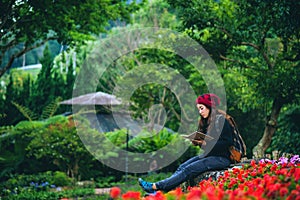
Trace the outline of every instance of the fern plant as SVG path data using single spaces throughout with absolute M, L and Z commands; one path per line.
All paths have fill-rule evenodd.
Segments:
M 28 108 L 17 103 L 13 101 L 12 100 L 12 104 L 22 113 L 24 117 L 30 121 L 33 121 L 38 119 L 38 115 L 32 111 Z
M 24 117 L 30 121 L 41 120 L 43 120 L 53 116 L 58 108 L 59 106 L 59 102 L 63 99 L 60 97 L 58 97 L 44 108 L 42 113 L 39 117 L 39 115 L 35 113 L 27 107 L 26 107 L 15 102 L 12 102 L 13 105 L 22 113 Z
M 53 116 L 58 108 L 59 106 L 59 102 L 63 101 L 62 100 L 62 99 L 63 98 L 59 97 L 57 98 L 45 107 L 40 118 L 42 119 L 46 119 Z

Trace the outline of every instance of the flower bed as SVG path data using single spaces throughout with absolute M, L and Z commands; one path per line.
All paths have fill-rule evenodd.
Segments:
M 208 199 L 219 200 L 228 199 L 232 200 L 239 199 L 255 199 L 259 200 L 268 199 L 275 199 L 300 200 L 300 159 L 297 154 L 289 159 L 283 157 L 276 161 L 265 159 L 255 162 L 253 159 L 250 164 L 244 165 L 240 168 L 235 168 L 225 171 L 224 175 L 215 180 L 210 179 L 201 181 L 197 186 L 188 188 L 188 192 L 182 192 L 181 187 L 167 193 L 157 192 L 156 195 L 144 197 L 143 198 L 140 192 L 129 191 L 123 194 L 121 192 L 118 188 L 113 188 L 111 191 L 111 198 L 115 199 L 134 200 L 142 199 L 149 200 L 163 200 L 170 199 L 179 200 L 184 199 L 189 200 Z

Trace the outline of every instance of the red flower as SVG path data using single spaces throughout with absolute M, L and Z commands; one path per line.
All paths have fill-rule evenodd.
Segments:
M 139 200 L 140 198 L 140 192 L 128 191 L 128 192 L 122 195 L 122 199 L 127 200 Z
M 150 195 L 143 199 L 146 200 L 166 200 L 166 198 L 162 192 L 160 191 L 159 191 L 154 195 Z
M 240 169 L 238 168 L 234 168 L 232 169 L 233 173 L 233 174 L 237 175 L 240 174 Z
M 187 200 L 201 200 L 202 192 L 199 188 L 192 188 L 188 194 L 187 195 Z
M 276 183 L 272 185 L 268 188 L 270 191 L 277 191 L 281 188 L 281 184 L 277 183 Z
M 216 186 L 216 189 L 215 194 L 218 200 L 219 200 L 223 199 L 225 195 L 225 191 L 220 187 Z
M 228 178 L 230 175 L 229 171 L 225 171 L 224 174 L 224 178 Z
M 114 199 L 119 197 L 121 193 L 121 189 L 117 187 L 112 187 L 110 191 L 110 197 Z
M 281 189 L 280 187 L 279 193 L 281 197 L 282 197 L 288 194 L 288 188 L 286 187 L 282 187 Z
M 288 172 L 288 169 L 284 168 L 283 168 L 279 170 L 278 170 L 275 172 L 277 176 L 278 175 L 283 175 L 287 176 Z
M 274 172 L 275 170 L 276 172 L 277 166 L 277 165 L 275 164 L 269 169 Z
M 233 187 L 237 184 L 237 181 L 235 179 L 231 179 L 230 184 L 229 182 L 228 188 L 232 188 Z
M 183 193 L 181 188 L 180 187 L 176 188 L 176 189 L 169 192 L 167 193 L 169 194 L 176 197 L 176 199 L 180 199 L 183 195 L 185 193 Z
M 300 192 L 296 190 L 292 190 L 290 194 L 287 198 L 287 200 L 300 200 Z
M 260 185 L 260 186 L 257 187 L 253 193 L 253 195 L 259 198 L 262 197 L 265 191 L 265 188 L 264 187 Z
M 259 175 L 260 174 L 263 174 L 264 170 L 264 167 L 262 166 L 260 166 L 258 170 Z
M 256 168 L 256 161 L 255 160 L 251 160 L 251 161 L 250 165 L 254 168 Z
M 257 174 L 256 170 L 254 170 L 249 174 L 253 177 L 255 177 Z
M 248 178 L 248 172 L 247 170 L 244 174 L 244 177 L 245 179 Z
M 170 192 L 165 195 L 159 191 L 154 195 L 142 198 L 138 192 L 128 192 L 121 197 L 125 200 L 137 200 L 141 199 L 148 200 L 165 200 L 169 199 L 178 200 L 198 200 L 202 199 L 217 200 L 222 200 L 226 199 L 231 200 L 256 200 L 277 199 L 300 200 L 300 163 L 296 165 L 286 165 L 286 169 L 283 164 L 257 163 L 253 159 L 250 166 L 248 165 L 241 169 L 235 168 L 231 171 L 225 171 L 224 175 L 220 177 L 216 181 L 211 179 L 201 181 L 197 187 L 189 187 L 187 193 L 183 193 L 181 189 L 179 188 Z M 119 196 L 110 194 L 112 197 Z
M 300 168 L 296 168 L 294 173 L 295 181 L 298 181 L 300 178 Z
M 208 199 L 213 200 L 217 200 L 219 199 L 217 194 L 219 190 L 219 189 L 213 186 L 208 187 L 206 190 L 205 190 L 203 194 L 207 196 Z

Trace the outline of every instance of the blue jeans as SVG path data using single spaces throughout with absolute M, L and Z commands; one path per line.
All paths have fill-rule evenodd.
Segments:
M 166 192 L 176 188 L 177 187 L 182 183 L 201 174 L 202 173 L 210 170 L 214 170 L 223 169 L 229 166 L 231 162 L 228 158 L 217 156 L 212 156 L 206 157 L 196 156 L 191 158 L 179 166 L 178 168 L 173 175 L 168 178 L 167 178 L 156 183 L 155 183 L 158 190 L 161 190 Z

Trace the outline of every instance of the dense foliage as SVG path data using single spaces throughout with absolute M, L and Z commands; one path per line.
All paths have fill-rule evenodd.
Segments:
M 20 199 L 44 198 L 55 199 L 63 197 L 62 193 L 46 194 L 52 184 L 63 186 L 80 179 L 88 180 L 93 179 L 98 187 L 108 187 L 123 179 L 124 173 L 99 163 L 100 158 L 108 162 L 112 158 L 118 158 L 118 154 L 98 149 L 96 158 L 90 154 L 88 146 L 83 145 L 71 117 L 57 116 L 72 111 L 71 106 L 59 105 L 59 101 L 71 98 L 77 76 L 92 51 L 105 41 L 111 40 L 113 45 L 117 37 L 127 35 L 130 42 L 132 30 L 153 27 L 164 35 L 162 28 L 177 30 L 195 40 L 205 48 L 216 63 L 226 91 L 227 107 L 228 113 L 233 116 L 247 145 L 247 156 L 251 159 L 253 148 L 258 144 L 263 153 L 271 154 L 273 152 L 299 154 L 299 93 L 300 78 L 299 61 L 299 2 L 289 1 L 206 0 L 202 1 L 160 0 L 150 1 L 137 11 L 135 4 L 128 5 L 123 1 L 118 2 L 93 0 L 81 2 L 61 1 L 47 1 L 42 5 L 33 1 L 0 1 L 0 7 L 4 8 L 0 22 L 0 36 L 1 40 L 0 69 L 1 82 L 0 87 L 0 180 L 10 185 L 5 195 L 11 194 L 15 188 L 30 188 L 19 196 Z M 171 34 L 164 38 L 153 43 L 142 40 L 139 48 L 135 50 L 135 42 L 130 43 L 132 51 L 127 52 L 112 63 L 98 80 L 97 91 L 113 93 L 117 84 L 137 86 L 136 79 L 129 79 L 139 74 L 142 79 L 152 78 L 170 81 L 174 75 L 182 75 L 197 95 L 208 91 L 207 83 L 203 78 L 204 73 L 210 74 L 210 71 L 200 72 L 185 59 L 176 54 L 176 49 L 184 49 L 188 44 L 179 43 L 181 39 Z M 246 166 L 242 169 L 236 169 L 219 180 L 223 185 L 210 180 L 202 183 L 202 190 L 196 187 L 187 194 L 177 193 L 184 198 L 191 198 L 194 194 L 206 196 L 219 195 L 225 198 L 240 194 L 251 198 L 257 195 L 263 198 L 270 196 L 276 198 L 293 198 L 299 188 L 299 167 L 277 165 L 275 170 L 267 162 L 254 165 L 273 178 L 256 173 L 254 166 Z M 184 93 L 178 95 L 165 85 L 154 82 L 137 87 L 130 98 L 132 117 L 148 122 L 162 124 L 176 132 L 184 115 L 178 97 L 189 97 Z M 164 147 L 171 141 L 180 141 L 179 135 L 164 130 L 158 134 L 147 133 L 153 137 L 134 136 L 126 145 L 127 131 L 123 129 L 101 134 L 91 128 L 87 121 L 82 120 L 83 128 L 86 132 L 85 138 L 96 145 L 105 137 L 109 139 L 102 145 L 109 150 L 112 142 L 116 147 L 133 152 L 148 153 Z M 51 39 L 55 39 L 68 50 L 53 58 L 58 51 L 50 44 L 44 46 L 42 58 L 36 54 L 28 60 L 37 60 L 43 65 L 38 74 L 17 69 L 13 69 L 4 75 L 16 57 Z M 190 147 L 185 154 L 169 166 L 155 172 L 169 172 L 175 170 L 179 163 L 198 153 L 199 149 Z M 254 191 L 249 185 L 258 185 L 262 183 L 269 189 L 263 192 L 259 189 Z M 247 177 L 242 184 L 240 177 L 236 177 L 237 172 L 244 175 L 251 173 L 256 176 Z M 138 198 L 141 194 L 128 192 L 123 198 Z M 112 20 L 121 19 L 120 26 L 114 27 Z M 105 54 L 116 53 L 114 48 L 106 48 Z M 87 190 L 77 196 L 92 195 L 92 190 Z M 123 24 L 122 20 L 129 21 L 130 11 L 133 24 Z M 159 193 L 159 198 L 175 198 L 172 194 L 165 196 Z M 176 154 L 176 148 L 169 150 L 170 155 Z M 75 191 L 71 191 L 67 196 L 76 197 Z M 108 111 L 98 106 L 96 112 Z M 100 35 L 96 43 L 89 40 Z M 37 192 L 35 188 L 43 188 L 47 191 Z M 90 74 L 86 73 L 85 84 L 90 78 Z M 283 187 L 282 191 L 274 192 L 278 186 Z M 173 69 L 172 73 L 162 73 L 167 69 Z M 106 63 L 104 62 L 97 67 L 104 68 Z M 168 42 L 175 44 L 166 48 Z M 165 66 L 158 69 L 150 66 Z M 211 195 L 211 190 L 220 191 Z M 35 184 L 30 186 L 30 178 Z M 266 186 L 268 180 L 274 181 Z M 196 128 L 197 124 L 189 124 Z M 285 180 L 291 181 L 290 186 Z M 240 188 L 237 183 L 245 187 Z
M 238 40 L 238 36 L 227 39 L 223 42 L 218 42 L 221 38 L 217 37 L 220 33 L 212 28 L 206 27 L 197 38 L 196 36 L 201 27 L 194 27 L 192 32 L 187 28 L 187 33 L 195 39 L 199 40 L 218 62 L 220 72 L 223 78 L 227 94 L 227 102 L 228 112 L 235 117 L 248 146 L 248 157 L 252 156 L 252 149 L 258 143 L 262 133 L 263 127 L 267 121 L 272 129 L 275 122 L 270 111 L 272 107 L 270 95 L 265 95 L 269 87 L 273 97 L 279 93 L 274 91 L 274 86 L 279 87 L 279 92 L 283 86 L 289 86 L 284 91 L 292 92 L 291 97 L 286 98 L 292 102 L 297 100 L 297 90 L 298 70 L 293 70 L 293 65 L 278 65 L 281 72 L 273 74 L 269 79 L 266 72 L 261 74 L 259 64 L 260 56 L 248 47 L 230 48 L 226 49 L 227 54 L 234 56 L 244 62 L 251 58 L 251 63 L 256 66 L 258 70 L 237 65 L 226 59 L 218 60 L 217 48 L 210 50 L 209 45 L 220 46 L 225 45 L 227 40 Z M 3 109 L 0 116 L 2 125 L 13 125 L 26 118 L 41 119 L 50 115 L 43 115 L 44 110 L 50 105 L 54 105 L 59 99 L 69 99 L 72 95 L 73 83 L 84 60 L 95 44 L 89 44 L 67 54 L 65 52 L 53 61 L 48 48 L 44 49 L 44 56 L 41 60 L 43 67 L 37 79 L 33 78 L 29 74 L 18 71 L 12 71 L 6 79 L 6 86 L 1 85 L 1 95 L 0 104 Z M 207 91 L 206 83 L 195 69 L 184 60 L 169 49 L 162 48 L 163 44 L 157 43 L 143 46 L 146 48 L 138 49 L 119 59 L 101 76 L 97 90 L 111 93 L 118 81 L 125 81 L 122 72 L 134 69 L 143 64 L 160 63 L 166 64 L 186 78 L 197 94 Z M 141 118 L 147 121 L 149 109 L 154 105 L 161 105 L 165 110 L 167 118 L 165 125 L 175 131 L 179 127 L 181 113 L 178 100 L 169 88 L 158 84 L 148 84 L 136 90 L 130 99 L 134 102 L 131 108 L 134 117 Z M 167 3 L 163 1 L 154 1 L 133 15 L 135 27 L 150 26 L 154 25 L 158 28 L 179 27 L 182 21 L 187 27 L 187 21 L 192 19 L 190 15 L 180 18 L 184 13 L 180 8 L 190 4 L 186 3 L 181 3 L 175 13 L 170 5 L 178 5 L 173 2 Z M 227 16 L 229 20 L 234 20 L 234 14 L 245 7 L 237 9 L 237 5 L 229 1 L 213 2 L 208 1 L 202 5 L 195 4 L 193 9 L 208 9 L 215 16 L 215 23 Z M 280 50 L 280 41 L 267 39 L 265 45 L 271 45 L 279 48 L 277 52 L 278 60 L 283 54 Z M 112 36 L 130 30 L 131 26 L 119 28 L 114 28 L 111 33 Z M 33 114 L 26 117 L 16 108 L 16 104 Z M 56 113 L 61 113 L 71 111 L 69 107 L 60 105 Z M 205 13 L 201 12 L 204 16 L 198 18 L 211 23 L 211 17 L 207 17 Z M 296 58 L 289 62 L 297 64 Z M 243 30 L 242 36 L 247 34 L 247 30 Z M 282 6 L 289 6 L 280 4 L 278 9 Z M 284 17 L 288 22 L 288 15 Z M 75 61 L 73 54 L 77 55 Z M 245 20 L 245 25 L 250 20 Z M 291 50 L 291 54 L 297 51 Z M 286 66 L 292 66 L 291 70 Z M 263 50 L 268 51 L 271 47 Z M 286 108 L 280 111 L 285 112 Z M 182 20 L 177 20 L 177 16 Z M 293 24 L 297 22 L 289 21 Z M 242 30 L 242 26 L 237 26 Z M 283 80 L 284 76 L 288 80 Z M 159 108 L 159 113 L 163 110 Z M 217 38 L 212 40 L 213 36 Z M 234 52 L 238 52 L 237 56 Z
M 22 174 L 29 174 L 46 171 L 61 171 L 75 180 L 103 177 L 114 176 L 113 180 L 117 180 L 121 178 L 123 173 L 108 167 L 94 158 L 89 151 L 89 146 L 83 144 L 82 139 L 87 138 L 91 140 L 96 144 L 101 144 L 97 152 L 98 159 L 108 161 L 113 158 L 118 158 L 120 162 L 124 158 L 114 152 L 107 152 L 113 144 L 126 150 L 126 130 L 119 130 L 103 134 L 94 129 L 90 128 L 90 123 L 84 119 L 75 123 L 80 123 L 80 128 L 84 130 L 84 134 L 79 137 L 74 121 L 70 118 L 59 115 L 55 116 L 43 121 L 21 121 L 15 126 L 7 127 L 0 140 L 1 148 L 0 158 L 1 170 L 0 178 L 4 181 L 9 177 L 11 173 Z M 163 130 L 157 134 L 153 134 L 153 137 L 145 137 L 145 135 L 152 135 L 152 133 L 145 131 L 129 141 L 129 150 L 133 152 L 143 153 L 154 152 L 169 143 L 183 139 L 177 134 Z M 167 167 L 163 169 L 155 169 L 166 171 L 174 169 L 182 162 L 188 158 L 196 154 L 200 150 L 192 145 L 178 160 Z M 167 152 L 169 156 L 177 155 L 176 149 Z M 141 159 L 139 162 L 146 162 Z
M 97 0 L 76 2 L 67 0 L 57 2 L 52 0 L 46 1 L 41 4 L 37 1 L 14 1 L 0 0 L 0 7 L 2 8 L 0 25 L 1 29 L 0 34 L 1 42 L 0 67 L 0 77 L 10 69 L 15 58 L 20 56 L 33 49 L 42 45 L 49 40 L 57 40 L 60 44 L 67 45 L 74 45 L 79 42 L 81 44 L 90 39 L 101 32 L 105 32 L 109 26 L 110 20 L 128 21 L 130 13 L 137 8 L 135 3 L 128 4 L 124 1 L 117 2 L 113 1 L 105 1 Z
M 238 100 L 237 106 L 244 110 L 248 110 L 265 107 L 266 111 L 265 115 L 266 123 L 263 137 L 253 150 L 261 156 L 269 146 L 272 137 L 276 129 L 276 125 L 283 106 L 299 103 L 299 54 L 299 32 L 300 28 L 299 21 L 294 19 L 299 17 L 299 13 L 300 3 L 292 0 L 288 1 L 263 1 L 259 0 L 251 1 L 244 0 L 238 1 L 225 0 L 217 1 L 210 0 L 200 1 L 195 0 L 185 2 L 178 0 L 168 0 L 169 3 L 177 9 L 179 16 L 183 23 L 182 30 L 201 43 L 204 47 L 213 57 L 216 62 L 220 63 L 226 71 L 238 71 L 245 82 L 236 89 L 236 91 L 228 90 L 228 93 L 236 93 Z

